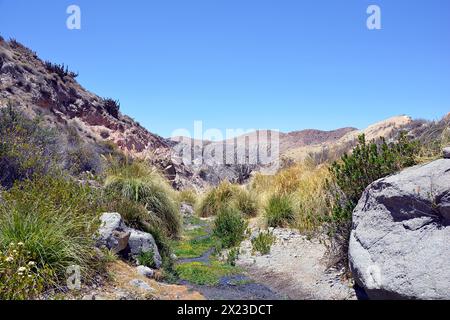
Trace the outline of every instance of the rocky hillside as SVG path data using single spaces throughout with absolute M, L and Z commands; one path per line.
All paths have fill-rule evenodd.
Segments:
M 76 80 L 76 74 L 70 71 L 63 65 L 57 65 L 40 60 L 35 53 L 14 40 L 8 42 L 0 39 L 0 106 L 6 106 L 10 101 L 15 107 L 20 108 L 30 117 L 41 116 L 50 124 L 66 132 L 69 127 L 74 128 L 84 140 L 95 144 L 104 141 L 111 141 L 125 151 L 129 152 L 133 155 L 139 155 L 149 150 L 167 150 L 169 146 L 168 141 L 148 131 L 128 116 L 122 114 L 119 109 L 119 103 L 111 99 L 104 99 L 84 89 Z
M 192 145 L 194 157 L 193 163 L 184 163 L 179 150 L 183 148 L 183 143 L 161 137 L 148 131 L 131 118 L 121 113 L 119 103 L 112 99 L 99 97 L 83 88 L 76 80 L 77 75 L 65 66 L 42 61 L 35 53 L 14 40 L 6 41 L 0 38 L 0 108 L 10 104 L 21 110 L 30 117 L 41 116 L 48 125 L 56 128 L 65 136 L 76 134 L 84 143 L 92 145 L 97 149 L 106 144 L 113 144 L 131 156 L 145 158 L 162 169 L 176 188 L 205 188 L 210 185 L 217 185 L 221 180 L 243 183 L 249 179 L 253 171 L 263 169 L 259 164 L 226 164 L 220 163 L 204 164 L 205 148 L 215 144 L 229 144 L 235 141 L 214 142 L 206 141 L 199 144 L 187 143 Z M 391 136 L 401 128 L 411 123 L 411 118 L 404 116 L 386 120 L 361 131 L 351 128 L 344 128 L 331 131 L 309 130 L 280 133 L 280 156 L 295 161 L 300 161 L 311 155 L 319 161 L 333 159 L 352 148 L 355 144 L 359 133 L 365 133 L 368 139 Z M 252 138 L 259 133 L 254 132 L 238 138 Z

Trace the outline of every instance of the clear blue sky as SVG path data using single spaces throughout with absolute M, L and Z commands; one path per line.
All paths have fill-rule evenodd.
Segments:
M 331 129 L 346 126 L 364 127 L 371 123 L 394 115 L 405 114 L 420 118 L 437 119 L 450 111 L 450 0 L 158 0 L 126 1 L 86 0 L 35 0 L 0 0 L 0 32 L 5 38 L 13 37 L 36 51 L 42 58 L 69 65 L 71 69 L 80 73 L 79 80 L 87 89 L 102 96 L 119 99 L 124 111 L 152 131 L 168 137 L 176 128 L 192 128 L 194 120 L 202 120 L 207 128 L 268 128 L 286 131 L 308 128 Z M 74 31 L 66 29 L 66 7 L 71 4 L 80 5 L 82 13 L 82 29 Z M 368 4 L 378 4 L 382 11 L 382 31 L 369 31 L 366 26 Z

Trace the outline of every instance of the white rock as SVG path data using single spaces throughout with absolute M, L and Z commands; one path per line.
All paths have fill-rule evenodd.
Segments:
M 148 278 L 153 278 L 155 273 L 156 272 L 152 269 L 148 267 L 144 266 L 138 266 L 136 269 L 137 273 Z

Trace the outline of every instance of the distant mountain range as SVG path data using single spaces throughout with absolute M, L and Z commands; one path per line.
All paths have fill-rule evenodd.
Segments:
M 203 188 L 211 184 L 216 184 L 225 179 L 237 182 L 245 182 L 255 170 L 259 170 L 259 166 L 207 165 L 203 164 L 185 165 L 176 154 L 180 146 L 176 139 L 166 139 L 149 131 L 134 120 L 120 112 L 118 102 L 100 97 L 88 91 L 77 83 L 75 73 L 71 72 L 64 66 L 60 66 L 40 60 L 34 52 L 15 41 L 6 41 L 0 38 L 0 108 L 10 103 L 30 117 L 41 116 L 48 125 L 58 128 L 62 135 L 68 135 L 75 130 L 85 142 L 94 145 L 105 143 L 112 143 L 126 153 L 133 157 L 145 158 L 162 169 L 177 188 L 192 187 Z M 300 161 L 312 156 L 318 162 L 335 158 L 353 147 L 359 134 L 365 133 L 369 140 L 381 137 L 393 138 L 398 131 L 411 125 L 414 121 L 408 116 L 399 116 L 375 124 L 363 130 L 358 130 L 351 127 L 338 129 L 331 131 L 323 131 L 311 129 L 280 134 L 280 153 L 282 157 L 291 161 Z M 258 134 L 258 131 L 244 135 L 249 139 Z M 220 142 L 204 141 L 202 147 L 213 144 Z M 233 141 L 229 140 L 221 143 L 230 143 Z

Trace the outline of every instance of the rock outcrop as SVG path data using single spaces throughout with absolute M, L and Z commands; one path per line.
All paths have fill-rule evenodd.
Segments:
M 100 219 L 101 223 L 96 240 L 98 247 L 105 247 L 118 253 L 132 260 L 137 261 L 139 256 L 143 253 L 152 252 L 155 268 L 160 268 L 162 264 L 162 259 L 155 241 L 152 235 L 144 232 L 127 227 L 119 213 L 103 213 Z
M 395 175 L 378 180 L 367 188 L 353 213 L 353 225 L 350 239 L 349 252 L 350 265 L 357 283 L 364 288 L 369 297 L 373 299 L 450 299 L 450 159 L 441 159 L 428 164 L 409 168 Z

